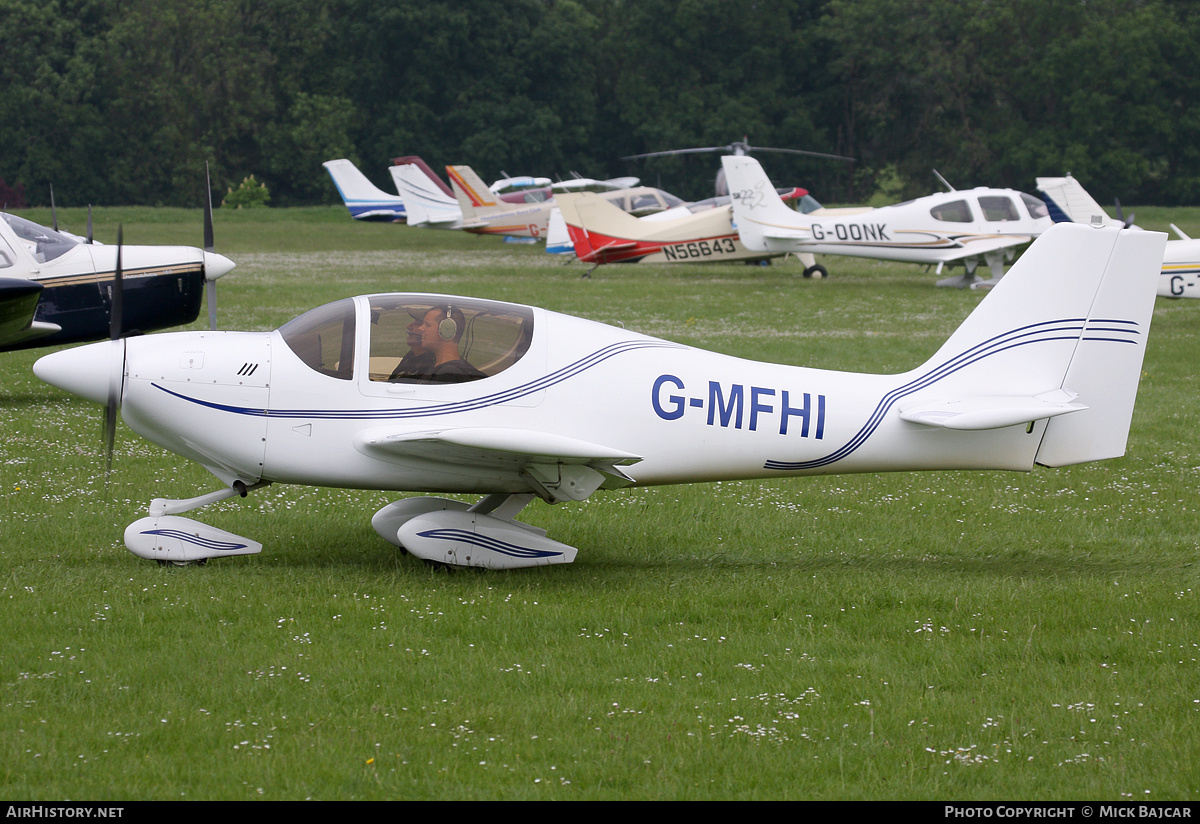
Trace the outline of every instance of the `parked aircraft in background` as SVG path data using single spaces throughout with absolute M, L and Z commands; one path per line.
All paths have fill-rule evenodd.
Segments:
M 113 287 L 118 263 L 118 247 L 96 243 L 63 231 L 56 231 L 12 214 L 0 213 L 0 351 L 5 351 L 102 339 L 109 334 Z M 168 246 L 124 246 L 122 250 L 125 298 L 122 327 L 127 332 L 149 332 L 190 323 L 196 320 L 208 292 L 210 324 L 215 326 L 215 281 L 233 269 L 235 263 L 212 250 L 211 203 L 205 213 L 205 249 Z
M 776 194 L 758 161 L 748 156 L 726 156 L 721 159 L 732 191 L 734 224 L 744 245 L 751 250 L 840 255 L 936 265 L 939 273 L 946 264 L 963 264 L 966 275 L 939 281 L 939 285 L 966 287 L 978 283 L 974 272 L 980 262 L 986 260 L 995 281 L 1003 276 L 1005 262 L 1022 246 L 1052 226 L 1045 204 L 1035 197 L 1014 190 L 980 188 L 936 194 L 895 205 L 839 216 L 805 215 L 788 208 Z
M 405 208 L 403 198 L 399 195 L 390 194 L 379 189 L 348 159 L 329 160 L 322 164 L 329 173 L 343 201 L 354 219 L 368 221 L 405 222 L 407 214 Z
M 1134 216 L 1111 218 L 1074 177 L 1069 175 L 1057 178 L 1037 177 L 1037 187 L 1044 199 L 1055 222 L 1070 222 L 1121 227 L 1140 230 L 1133 222 Z M 1179 237 L 1166 242 L 1158 289 L 1158 296 L 1181 298 L 1200 298 L 1200 239 L 1193 239 L 1172 223 L 1171 228 Z
M 547 252 L 572 253 L 581 261 L 598 265 L 623 262 L 664 263 L 743 262 L 764 261 L 783 254 L 748 250 L 741 242 L 733 226 L 729 197 L 719 197 L 695 203 L 682 204 L 667 210 L 637 218 L 614 207 L 599 196 L 590 193 L 557 195 L 555 200 L 557 216 L 547 234 Z M 779 192 L 785 200 L 805 199 L 819 207 L 805 190 L 797 188 Z
M 429 177 L 411 163 L 390 167 L 396 184 L 408 204 L 410 225 L 462 230 L 475 233 L 538 238 L 545 236 L 554 199 L 517 204 L 501 203 L 468 166 L 447 166 L 454 194 L 448 198 Z M 683 202 L 668 193 L 648 187 L 638 187 L 627 189 L 610 189 L 605 188 L 599 196 L 634 214 L 645 214 L 666 209 Z
M 379 189 L 348 159 L 337 159 L 322 163 L 330 175 L 343 201 L 354 219 L 368 221 L 407 222 L 407 213 L 403 197 L 398 194 L 390 194 Z M 501 201 L 513 204 L 544 201 L 551 196 L 548 178 L 544 185 L 514 187 L 498 196 Z M 431 185 L 441 191 L 445 201 L 452 202 L 454 197 L 451 190 L 418 156 L 395 158 L 398 165 L 416 165 L 429 179 L 429 183 L 422 182 L 423 186 Z M 524 178 L 520 181 L 533 181 L 538 179 Z M 505 184 L 509 181 L 498 181 L 496 185 Z
M 899 375 L 848 373 L 744 360 L 533 307 L 445 295 L 387 294 L 349 298 L 312 310 L 272 332 L 174 333 L 109 341 L 46 355 L 33 366 L 39 378 L 76 395 L 116 408 L 135 433 L 210 470 L 225 488 L 187 500 L 154 499 L 147 515 L 125 529 L 125 545 L 138 557 L 178 564 L 261 551 L 261 544 L 179 515 L 274 483 L 484 495 L 476 505 L 440 497 L 403 498 L 378 510 L 371 522 L 383 539 L 428 562 L 497 569 L 572 562 L 577 550 L 514 518 L 535 497 L 551 503 L 585 500 L 599 489 L 740 479 L 927 469 L 1031 469 L 1033 465 L 1058 466 L 1121 456 L 1125 449 L 1152 315 L 1163 235 L 1066 225 L 1053 227 L 1034 245 L 926 363 Z
M 570 254 L 583 261 L 600 265 L 613 262 L 678 263 L 729 262 L 764 262 L 781 254 L 756 252 L 745 248 L 733 227 L 729 195 L 677 206 L 639 218 L 636 224 L 609 214 L 608 210 L 589 205 L 594 201 L 577 201 L 572 213 L 574 230 L 569 227 L 561 209 L 552 210 L 546 238 L 546 251 L 555 254 Z M 862 209 L 826 209 L 801 187 L 776 189 L 782 200 L 795 202 L 801 212 L 815 214 L 854 214 Z M 804 277 L 824 276 L 825 271 L 810 255 L 798 254 L 797 258 L 805 265 Z M 577 246 L 575 235 L 581 240 Z

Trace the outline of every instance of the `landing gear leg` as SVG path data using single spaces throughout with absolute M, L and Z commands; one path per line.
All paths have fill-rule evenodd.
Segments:
M 245 497 L 248 492 L 269 485 L 268 481 L 247 486 L 238 480 L 229 488 L 193 498 L 179 500 L 155 499 L 148 508 L 149 516 L 141 519 L 128 526 L 124 535 L 126 547 L 137 556 L 158 562 L 159 566 L 179 566 L 204 565 L 209 558 L 237 555 L 255 554 L 261 551 L 263 545 L 250 539 L 175 514 L 188 511 L 239 495 Z

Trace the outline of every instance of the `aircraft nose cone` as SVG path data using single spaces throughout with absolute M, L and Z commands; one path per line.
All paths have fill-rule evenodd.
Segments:
M 39 379 L 67 392 L 97 403 L 107 404 L 111 385 L 120 386 L 124 368 L 124 340 L 117 340 L 91 344 L 46 355 L 35 362 L 32 370 Z
M 213 281 L 230 272 L 236 265 L 232 260 L 220 254 L 212 252 L 204 251 L 204 272 L 206 280 Z

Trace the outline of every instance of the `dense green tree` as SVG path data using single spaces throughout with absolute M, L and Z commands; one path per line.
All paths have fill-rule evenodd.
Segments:
M 252 174 L 269 185 L 273 204 L 336 202 L 336 195 L 319 163 L 336 156 L 350 157 L 382 188 L 392 189 L 385 168 L 396 155 L 420 154 L 434 167 L 467 162 L 485 178 L 511 173 L 606 176 L 634 174 L 691 198 L 708 197 L 719 162 L 713 154 L 628 162 L 624 155 L 749 141 L 753 145 L 852 155 L 854 164 L 765 152 L 759 157 L 778 184 L 804 184 L 824 201 L 864 200 L 885 183 L 897 196 L 929 192 L 935 168 L 960 187 L 987 184 L 1031 189 L 1035 175 L 1075 173 L 1099 198 L 1171 204 L 1200 201 L 1200 53 L 1200 6 L 1185 0 L 763 0 L 733 5 L 715 0 L 0 0 L 0 24 L 9 35 L 0 45 L 0 180 L 24 187 L 29 202 L 45 203 L 53 183 L 60 203 L 201 203 L 204 163 L 211 163 L 216 193 Z

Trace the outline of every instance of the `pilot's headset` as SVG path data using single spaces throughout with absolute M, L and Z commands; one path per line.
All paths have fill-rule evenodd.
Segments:
M 439 321 L 438 328 L 438 333 L 440 338 L 447 341 L 454 340 L 458 332 L 458 325 L 453 316 L 453 307 L 447 304 L 444 308 L 444 317 Z

